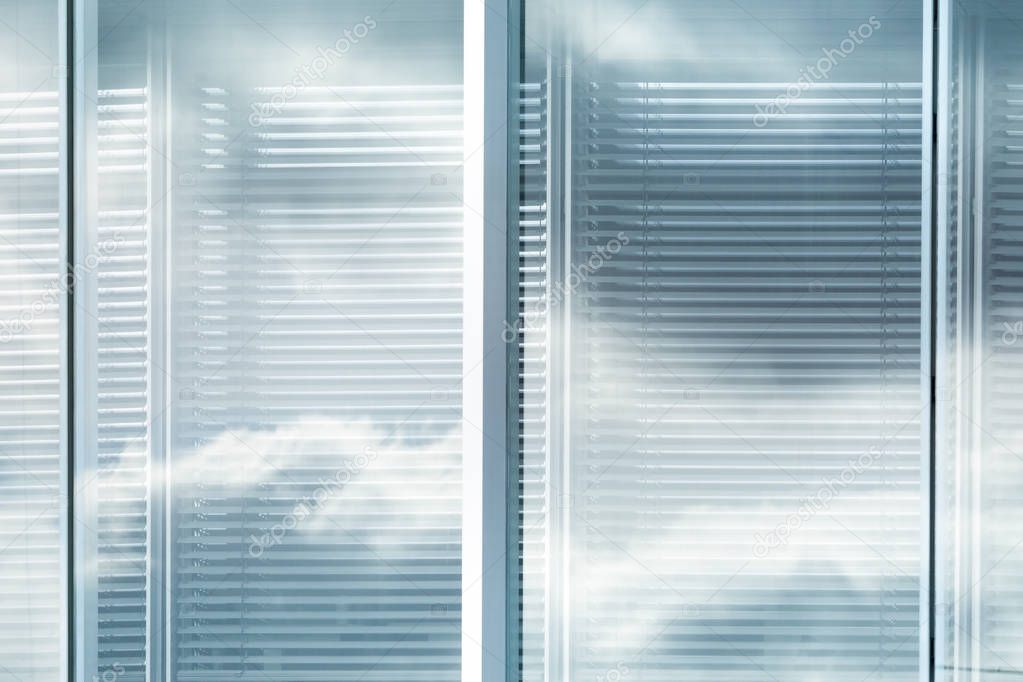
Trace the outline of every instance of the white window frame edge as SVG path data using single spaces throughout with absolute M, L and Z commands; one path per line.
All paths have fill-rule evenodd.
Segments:
M 170 141 L 173 122 L 169 114 L 171 98 L 169 83 L 170 44 L 167 25 L 167 2 L 159 2 L 158 9 L 161 29 L 157 32 L 150 27 L 148 69 L 149 94 L 148 103 L 148 146 L 151 159 L 148 171 L 148 207 L 151 233 L 147 253 L 150 281 L 149 304 L 150 308 L 149 335 L 152 356 L 159 359 L 164 368 L 170 367 L 172 268 L 170 255 L 172 216 L 176 186 Z M 169 681 L 173 679 L 173 656 L 169 655 L 173 625 L 170 605 L 174 603 L 171 588 L 169 559 L 172 555 L 169 525 L 171 473 L 169 455 L 172 451 L 170 429 L 174 387 L 170 376 L 154 363 L 150 363 L 148 378 L 150 389 L 150 458 L 148 515 L 150 528 L 149 566 L 146 575 L 146 586 L 149 602 L 146 627 L 147 659 L 146 682 Z M 158 195 L 163 197 L 155 211 L 153 201 Z
M 935 118 L 933 170 L 934 213 L 932 220 L 935 243 L 931 248 L 936 251 L 932 275 L 935 279 L 933 310 L 940 311 L 931 322 L 934 327 L 933 351 L 937 362 L 944 362 L 948 352 L 947 336 L 948 233 L 947 208 L 949 196 L 947 184 L 949 131 L 948 125 L 949 103 L 948 82 L 950 26 L 949 2 L 942 0 L 934 0 L 938 34 L 933 36 L 934 46 L 932 61 L 935 71 L 931 80 L 935 89 L 933 97 Z M 945 664 L 944 647 L 947 630 L 944 625 L 946 577 L 937 567 L 943 565 L 947 552 L 934 539 L 938 524 L 937 492 L 945 489 L 947 482 L 938 465 L 938 443 L 943 440 L 945 414 L 938 407 L 937 397 L 948 398 L 949 377 L 935 366 L 932 440 L 931 529 L 931 576 L 933 583 L 930 593 L 930 645 L 933 649 L 929 663 L 934 671 Z M 947 182 L 939 181 L 943 174 Z
M 566 273 L 571 272 L 572 204 L 565 198 L 571 195 L 572 131 L 573 104 L 572 100 L 574 25 L 569 25 L 548 31 L 546 38 L 547 124 L 547 255 L 545 261 L 549 278 L 545 293 L 547 372 L 545 389 L 547 398 L 545 446 L 548 462 L 544 495 L 551 509 L 548 515 L 545 552 L 544 647 L 544 680 L 569 679 L 571 659 L 571 554 L 569 545 L 572 513 L 571 499 L 571 413 L 570 409 L 572 342 L 570 321 L 573 307 L 573 290 L 566 282 Z M 561 16 L 568 16 L 567 0 L 557 0 L 553 8 Z M 554 300 L 557 291 L 561 301 Z
M 73 292 L 67 289 L 59 304 L 59 412 L 59 443 L 58 460 L 60 467 L 59 477 L 60 513 L 60 576 L 61 622 L 68 625 L 60 630 L 60 679 L 70 681 L 75 672 L 74 654 L 77 643 L 71 627 L 74 616 L 74 582 L 75 554 L 73 544 L 72 521 L 74 512 L 73 479 L 74 474 L 72 437 L 71 360 L 73 351 L 71 326 L 72 322 Z M 74 29 L 70 24 L 73 0 L 57 0 L 58 68 L 64 67 L 57 79 L 58 95 L 58 189 L 59 261 L 65 269 L 66 278 L 70 269 L 73 234 L 71 183 L 74 176 L 70 167 L 72 156 L 72 138 L 70 126 L 74 121 L 69 114 L 73 102 L 72 95 Z
M 98 93 L 98 2 L 86 0 L 60 0 L 66 3 L 66 27 L 71 31 L 67 85 L 70 92 L 67 107 L 70 160 L 67 165 L 71 176 L 67 186 L 69 207 L 67 240 L 69 264 L 76 276 L 70 289 L 68 323 L 72 327 L 64 331 L 70 337 L 68 384 L 69 451 L 67 469 L 70 473 L 71 513 L 68 520 L 73 546 L 70 551 L 73 561 L 69 624 L 74 649 L 69 654 L 73 664 L 66 679 L 79 682 L 89 682 L 97 671 L 98 660 L 95 645 L 98 588 L 96 568 L 96 537 L 89 524 L 96 518 L 95 471 L 97 365 L 94 353 L 98 336 L 98 319 L 86 311 L 96 310 L 97 283 L 93 276 L 79 277 L 79 265 L 86 262 L 91 250 L 97 242 L 97 127 L 98 112 L 94 98 L 84 93 Z
M 943 158 L 935 138 L 936 112 L 940 110 L 939 93 L 935 80 L 937 74 L 935 62 L 943 37 L 936 33 L 936 10 L 943 0 L 923 0 L 922 4 L 921 99 L 922 112 L 921 131 L 921 205 L 920 360 L 922 415 L 920 422 L 921 461 L 920 466 L 920 555 L 918 672 L 921 682 L 932 682 L 935 678 L 935 594 L 933 588 L 936 574 L 934 529 L 936 514 L 935 474 L 938 442 L 935 434 L 936 400 L 937 363 L 941 356 L 936 354 L 938 338 L 934 325 L 943 315 L 933 307 L 940 299 L 936 293 L 940 288 L 936 275 L 940 271 L 941 255 L 934 252 L 942 243 L 936 221 L 940 212 L 935 204 L 939 168 L 935 164 Z
M 518 460 L 517 429 L 515 425 L 517 394 L 517 334 L 508 342 L 505 338 L 509 323 L 518 319 L 510 313 L 517 302 L 511 282 L 517 277 L 517 252 L 510 245 L 517 242 L 518 191 L 518 41 L 520 0 L 465 0 L 463 7 L 464 130 L 463 151 L 463 361 L 462 384 L 463 491 L 461 592 L 461 681 L 466 682 L 495 682 L 517 679 L 517 575 L 512 571 L 517 545 L 517 498 L 510 496 Z

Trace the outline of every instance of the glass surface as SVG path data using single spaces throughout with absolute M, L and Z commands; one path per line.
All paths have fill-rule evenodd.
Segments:
M 921 421 L 928 414 L 921 381 L 921 215 L 922 19 L 920 3 L 806 1 L 526 1 L 521 274 L 523 558 L 522 665 L 528 680 L 916 680 L 919 674 Z
M 197 2 L 91 0 L 81 3 L 90 51 L 84 66 L 89 216 L 79 230 L 96 262 L 84 286 L 82 427 L 88 443 L 79 465 L 95 474 L 83 494 L 90 518 L 83 571 L 90 600 L 84 635 L 86 675 L 140 681 L 152 674 L 174 680 L 454 680 L 460 675 L 461 540 L 462 78 L 461 3 L 230 0 Z
M 65 70 L 61 64 L 59 34 L 61 18 L 57 2 L 48 0 L 0 0 L 0 679 L 25 682 L 55 682 L 64 676 L 63 609 L 63 533 L 66 509 L 63 496 L 62 393 L 62 350 L 67 338 L 59 325 L 66 292 L 63 281 L 60 162 L 61 80 Z
M 1023 8 L 1013 1 L 951 2 L 943 40 L 949 56 L 941 69 L 939 95 L 944 101 L 942 146 L 948 150 L 946 166 L 939 168 L 940 233 L 939 401 L 938 406 L 936 631 L 938 676 L 950 680 L 1003 680 L 1018 676 L 1023 665 L 1023 549 L 1019 523 L 1023 502 L 1023 389 L 1019 384 L 1023 367 L 1023 214 L 1020 209 L 1023 149 L 1019 144 L 1023 114 Z

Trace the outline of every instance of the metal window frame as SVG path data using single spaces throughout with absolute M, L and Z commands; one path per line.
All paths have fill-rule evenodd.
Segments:
M 465 0 L 463 7 L 464 139 L 463 166 L 464 242 L 462 421 L 463 471 L 461 649 L 462 681 L 518 680 L 518 611 L 517 604 L 518 502 L 516 493 L 518 449 L 517 418 L 517 346 L 505 340 L 505 330 L 517 317 L 518 111 L 520 0 Z
M 936 245 L 940 243 L 936 220 L 938 212 L 935 205 L 938 173 L 936 100 L 939 90 L 935 79 L 938 74 L 935 62 L 939 40 L 938 30 L 939 4 L 950 0 L 922 0 L 922 21 L 921 82 L 922 86 L 921 165 L 921 239 L 920 395 L 923 406 L 920 423 L 921 460 L 920 465 L 920 518 L 919 653 L 919 679 L 923 682 L 933 682 L 935 678 L 935 644 L 934 633 L 935 611 L 934 589 L 935 577 L 935 487 L 936 442 L 935 435 L 937 363 L 935 321 L 937 317 L 938 290 Z
M 60 534 L 63 541 L 60 548 L 61 576 L 60 594 L 62 598 L 61 617 L 66 626 L 62 628 L 60 648 L 62 653 L 61 678 L 73 682 L 76 669 L 77 631 L 73 626 L 76 618 L 75 603 L 77 596 L 75 589 L 75 538 L 72 520 L 75 516 L 73 431 L 74 397 L 70 389 L 73 385 L 74 338 L 70 331 L 74 326 L 74 292 L 72 279 L 74 258 L 74 184 L 73 161 L 74 105 L 73 84 L 76 72 L 74 56 L 76 52 L 74 22 L 74 0 L 57 0 L 58 62 L 63 65 L 63 74 L 58 83 L 58 156 L 58 224 L 64 227 L 58 256 L 64 265 L 66 287 L 59 311 L 60 363 L 59 409 L 60 430 L 59 461 L 62 465 L 60 473 L 60 493 L 63 509 L 60 521 Z
M 85 459 L 89 442 L 95 442 L 95 432 L 89 428 L 90 420 L 80 418 L 96 405 L 96 397 L 87 395 L 85 388 L 96 384 L 87 378 L 95 376 L 95 363 L 88 362 L 90 347 L 95 341 L 98 328 L 94 316 L 77 314 L 82 309 L 89 310 L 97 295 L 93 283 L 76 276 L 81 263 L 86 262 L 90 245 L 95 242 L 96 212 L 95 180 L 87 170 L 96 166 L 96 145 L 89 142 L 96 137 L 98 113 L 85 93 L 98 91 L 96 41 L 98 34 L 98 8 L 95 3 L 81 0 L 61 0 L 66 3 L 68 40 L 67 101 L 68 137 L 66 151 L 69 177 L 66 188 L 68 196 L 66 251 L 68 279 L 67 318 L 69 326 L 64 332 L 68 340 L 67 382 L 68 462 L 70 493 L 68 527 L 69 545 L 67 552 L 73 559 L 70 571 L 73 581 L 68 587 L 69 628 L 71 636 L 69 651 L 69 681 L 87 682 L 87 672 L 97 668 L 96 650 L 90 644 L 96 629 L 97 576 L 89 559 L 95 555 L 94 539 L 85 520 L 94 518 L 96 498 L 90 494 L 96 463 Z M 88 36 L 96 36 L 90 46 Z

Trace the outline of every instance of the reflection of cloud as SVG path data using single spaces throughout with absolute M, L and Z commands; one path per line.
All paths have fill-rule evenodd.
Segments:
M 176 602 L 182 669 L 205 677 L 210 669 L 224 674 L 244 675 L 267 648 L 280 649 L 279 666 L 266 672 L 275 680 L 303 677 L 312 655 L 321 674 L 341 677 L 382 667 L 428 667 L 444 680 L 456 666 L 460 597 L 461 439 L 450 433 L 443 437 L 384 433 L 367 421 L 352 422 L 314 415 L 275 426 L 222 433 L 209 443 L 174 457 L 174 504 L 178 530 L 172 540 L 174 559 L 171 588 Z M 351 476 L 276 543 L 253 552 L 253 539 L 284 523 L 300 501 L 316 495 L 337 472 L 351 467 Z M 211 620 L 239 622 L 240 626 L 219 631 L 217 649 L 211 650 L 203 624 Z M 422 652 L 423 641 L 432 643 L 429 653 Z
M 573 36 L 584 57 L 599 51 L 599 58 L 610 62 L 633 61 L 638 58 L 652 60 L 668 59 L 675 60 L 694 59 L 706 54 L 705 41 L 692 25 L 673 18 L 666 5 L 632 0 L 619 0 L 615 2 L 603 3 L 596 21 L 579 21 L 578 13 L 571 12 L 566 26 L 561 29 L 561 35 Z
M 446 679 L 456 667 L 460 597 L 461 439 L 455 434 L 424 436 L 411 429 L 386 433 L 368 420 L 349 421 L 309 414 L 289 422 L 264 427 L 225 429 L 206 443 L 172 454 L 168 585 L 172 597 L 180 666 L 186 674 L 241 675 L 263 669 L 253 663 L 267 648 L 282 649 L 278 665 L 257 678 L 293 679 L 312 655 L 321 671 L 342 676 L 414 660 Z M 308 513 L 277 541 L 252 551 L 253 542 L 317 495 L 321 504 L 308 504 Z M 113 587 L 113 571 L 144 571 L 145 564 L 89 563 Z M 127 467 L 111 467 L 98 490 L 131 475 Z M 121 518 L 94 519 L 89 526 L 105 529 L 108 541 Z M 124 626 L 120 635 L 145 639 L 144 627 Z M 434 644 L 428 656 L 420 648 L 425 637 Z
M 938 358 L 937 417 L 937 463 L 936 518 L 938 610 L 937 633 L 947 664 L 1007 670 L 1023 668 L 1023 626 L 1019 618 L 1023 572 L 1023 439 L 1019 416 L 1023 393 L 1018 379 L 1023 360 L 1023 346 L 1011 332 L 1020 314 L 1013 298 L 995 298 L 981 306 L 977 300 L 952 298 L 956 303 L 945 329 L 947 356 Z M 1018 268 L 992 268 L 990 275 L 994 288 L 1018 276 Z M 955 279 L 960 275 L 953 266 L 949 286 L 952 291 L 969 289 Z M 982 308 L 987 319 L 977 324 L 969 321 L 977 312 L 974 307 Z M 962 250 L 972 235 L 957 235 Z M 973 659 L 970 650 L 974 639 L 980 648 Z M 981 332 L 974 337 L 973 323 Z
M 247 524 L 258 518 L 267 529 L 304 502 L 311 511 L 294 532 L 307 534 L 347 532 L 359 534 L 363 542 L 379 542 L 381 538 L 360 523 L 372 518 L 392 522 L 413 533 L 415 528 L 436 527 L 438 517 L 461 509 L 461 438 L 455 433 L 439 436 L 386 433 L 368 420 L 346 421 L 329 418 L 305 417 L 271 428 L 225 429 L 209 442 L 191 450 L 174 454 L 170 476 L 176 505 L 184 511 L 190 503 L 201 516 L 203 507 L 233 501 L 244 504 Z M 134 484 L 137 475 L 128 462 L 110 465 L 100 476 L 80 471 L 78 486 L 88 488 L 94 496 L 100 490 L 117 488 L 121 483 Z M 154 469 L 152 486 L 157 487 L 165 483 Z
M 573 318 L 573 336 L 584 341 L 574 351 L 588 373 L 575 382 L 572 400 L 578 431 L 574 432 L 571 532 L 572 629 L 586 651 L 575 660 L 580 675 L 599 674 L 624 661 L 635 680 L 660 673 L 672 681 L 725 675 L 754 680 L 861 680 L 874 671 L 904 680 L 915 674 L 919 615 L 920 506 L 919 489 L 921 396 L 918 374 L 912 364 L 866 377 L 871 347 L 848 331 L 810 320 L 823 301 L 793 286 L 786 294 L 797 304 L 775 322 L 753 302 L 744 309 L 726 298 L 715 312 L 731 324 L 710 320 L 699 297 L 712 298 L 695 287 L 686 297 L 651 296 L 651 313 L 641 320 L 638 309 L 609 294 L 603 299 L 600 278 L 580 296 L 589 296 L 590 307 Z M 804 521 L 783 546 L 763 558 L 754 554 L 756 532 L 766 533 L 798 511 L 803 501 L 866 453 L 870 461 L 830 501 L 827 507 Z M 615 278 L 614 265 L 628 266 L 631 254 L 625 252 L 600 275 Z M 803 324 L 811 343 L 792 335 Z M 874 361 L 885 351 L 874 341 Z M 873 326 L 858 336 L 883 333 Z M 545 570 L 535 563 L 526 570 Z
M 227 430 L 192 453 L 177 456 L 173 465 L 174 489 L 179 497 L 201 497 L 214 489 L 219 495 L 249 499 L 269 519 L 291 513 L 301 501 L 314 499 L 318 490 L 329 489 L 330 493 L 297 531 L 311 533 L 340 528 L 363 535 L 369 540 L 379 540 L 351 519 L 382 515 L 401 516 L 402 527 L 431 526 L 431 506 L 453 507 L 461 503 L 452 494 L 461 487 L 461 440 L 458 436 L 428 437 L 395 436 L 384 433 L 367 420 L 350 422 L 324 418 L 304 417 L 272 429 Z
M 916 657 L 916 635 L 919 613 L 915 600 L 919 586 L 914 564 L 886 568 L 875 552 L 851 538 L 846 542 L 832 530 L 832 551 L 820 544 L 759 559 L 719 530 L 696 524 L 658 528 L 656 536 L 629 541 L 592 528 L 579 529 L 572 581 L 575 632 L 588 653 L 578 660 L 578 670 L 593 674 L 622 662 L 635 674 L 648 675 L 659 669 L 671 671 L 670 679 L 705 679 L 714 671 L 751 675 L 750 679 L 809 680 L 861 679 L 880 665 L 880 673 L 911 676 Z M 688 510 L 687 514 L 741 513 L 741 501 L 723 507 Z

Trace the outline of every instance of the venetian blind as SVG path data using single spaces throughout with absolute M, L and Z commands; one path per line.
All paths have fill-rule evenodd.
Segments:
M 2 80 L 0 84 L 0 186 L 0 675 L 29 682 L 55 681 L 61 676 L 63 593 L 61 583 L 65 568 L 61 560 L 63 540 L 62 449 L 61 349 L 66 340 L 60 326 L 63 301 L 61 241 L 63 233 L 58 212 L 60 189 L 58 177 L 60 104 L 57 90 L 50 87 L 16 89 Z
M 567 640 L 544 652 L 564 660 L 572 678 L 672 680 L 726 676 L 732 679 L 859 679 L 876 673 L 892 679 L 916 679 L 919 618 L 920 420 L 924 410 L 920 378 L 920 84 L 911 82 L 819 83 L 765 125 L 754 124 L 755 107 L 768 104 L 784 83 L 578 81 L 573 86 L 570 259 L 563 286 L 571 301 L 569 367 L 558 380 L 569 389 L 568 446 L 547 464 L 568 469 L 566 489 L 551 492 L 561 503 L 526 499 L 527 514 L 564 515 L 566 593 L 534 597 L 534 607 L 561 599 L 568 610 Z M 532 636 L 559 643 L 557 635 L 538 627 Z
M 280 88 L 267 86 L 231 90 L 211 85 L 193 93 L 195 118 L 182 125 L 190 176 L 177 201 L 174 243 L 173 368 L 177 397 L 174 413 L 174 490 L 172 528 L 172 658 L 176 679 L 375 680 L 455 680 L 460 672 L 461 356 L 461 88 L 455 84 L 345 87 L 309 86 L 251 128 L 249 115 L 276 101 Z
M 975 219 L 981 220 L 974 233 L 982 254 L 982 264 L 975 273 L 976 299 L 963 302 L 978 322 L 977 341 L 981 351 L 959 380 L 974 383 L 976 405 L 959 407 L 969 415 L 963 425 L 973 436 L 973 446 L 982 459 L 979 467 L 970 472 L 979 486 L 977 538 L 980 552 L 978 571 L 970 583 L 979 591 L 980 619 L 973 627 L 973 635 L 983 644 L 976 649 L 975 665 L 984 670 L 1012 674 L 1023 662 L 1023 622 L 1019 616 L 1023 601 L 1018 582 L 1023 571 L 1018 530 L 1023 499 L 1020 492 L 1023 481 L 1023 430 L 1020 413 L 1023 403 L 1019 380 L 1023 377 L 1023 279 L 1019 265 L 1023 252 L 1023 196 L 1020 189 L 1023 148 L 1018 142 L 1023 131 L 1023 51 L 1019 48 L 1018 8 L 1011 4 L 997 3 L 985 9 L 976 38 L 982 61 L 976 115 L 981 120 L 976 159 L 981 163 Z
M 62 226 L 61 201 L 64 184 L 60 173 L 62 154 L 60 127 L 63 105 L 59 91 L 58 48 L 59 10 L 57 3 L 4 0 L 0 2 L 0 212 L 0 678 L 28 682 L 57 682 L 64 674 L 65 557 L 65 477 L 63 352 L 68 338 L 61 325 L 65 299 L 63 250 L 66 231 Z

